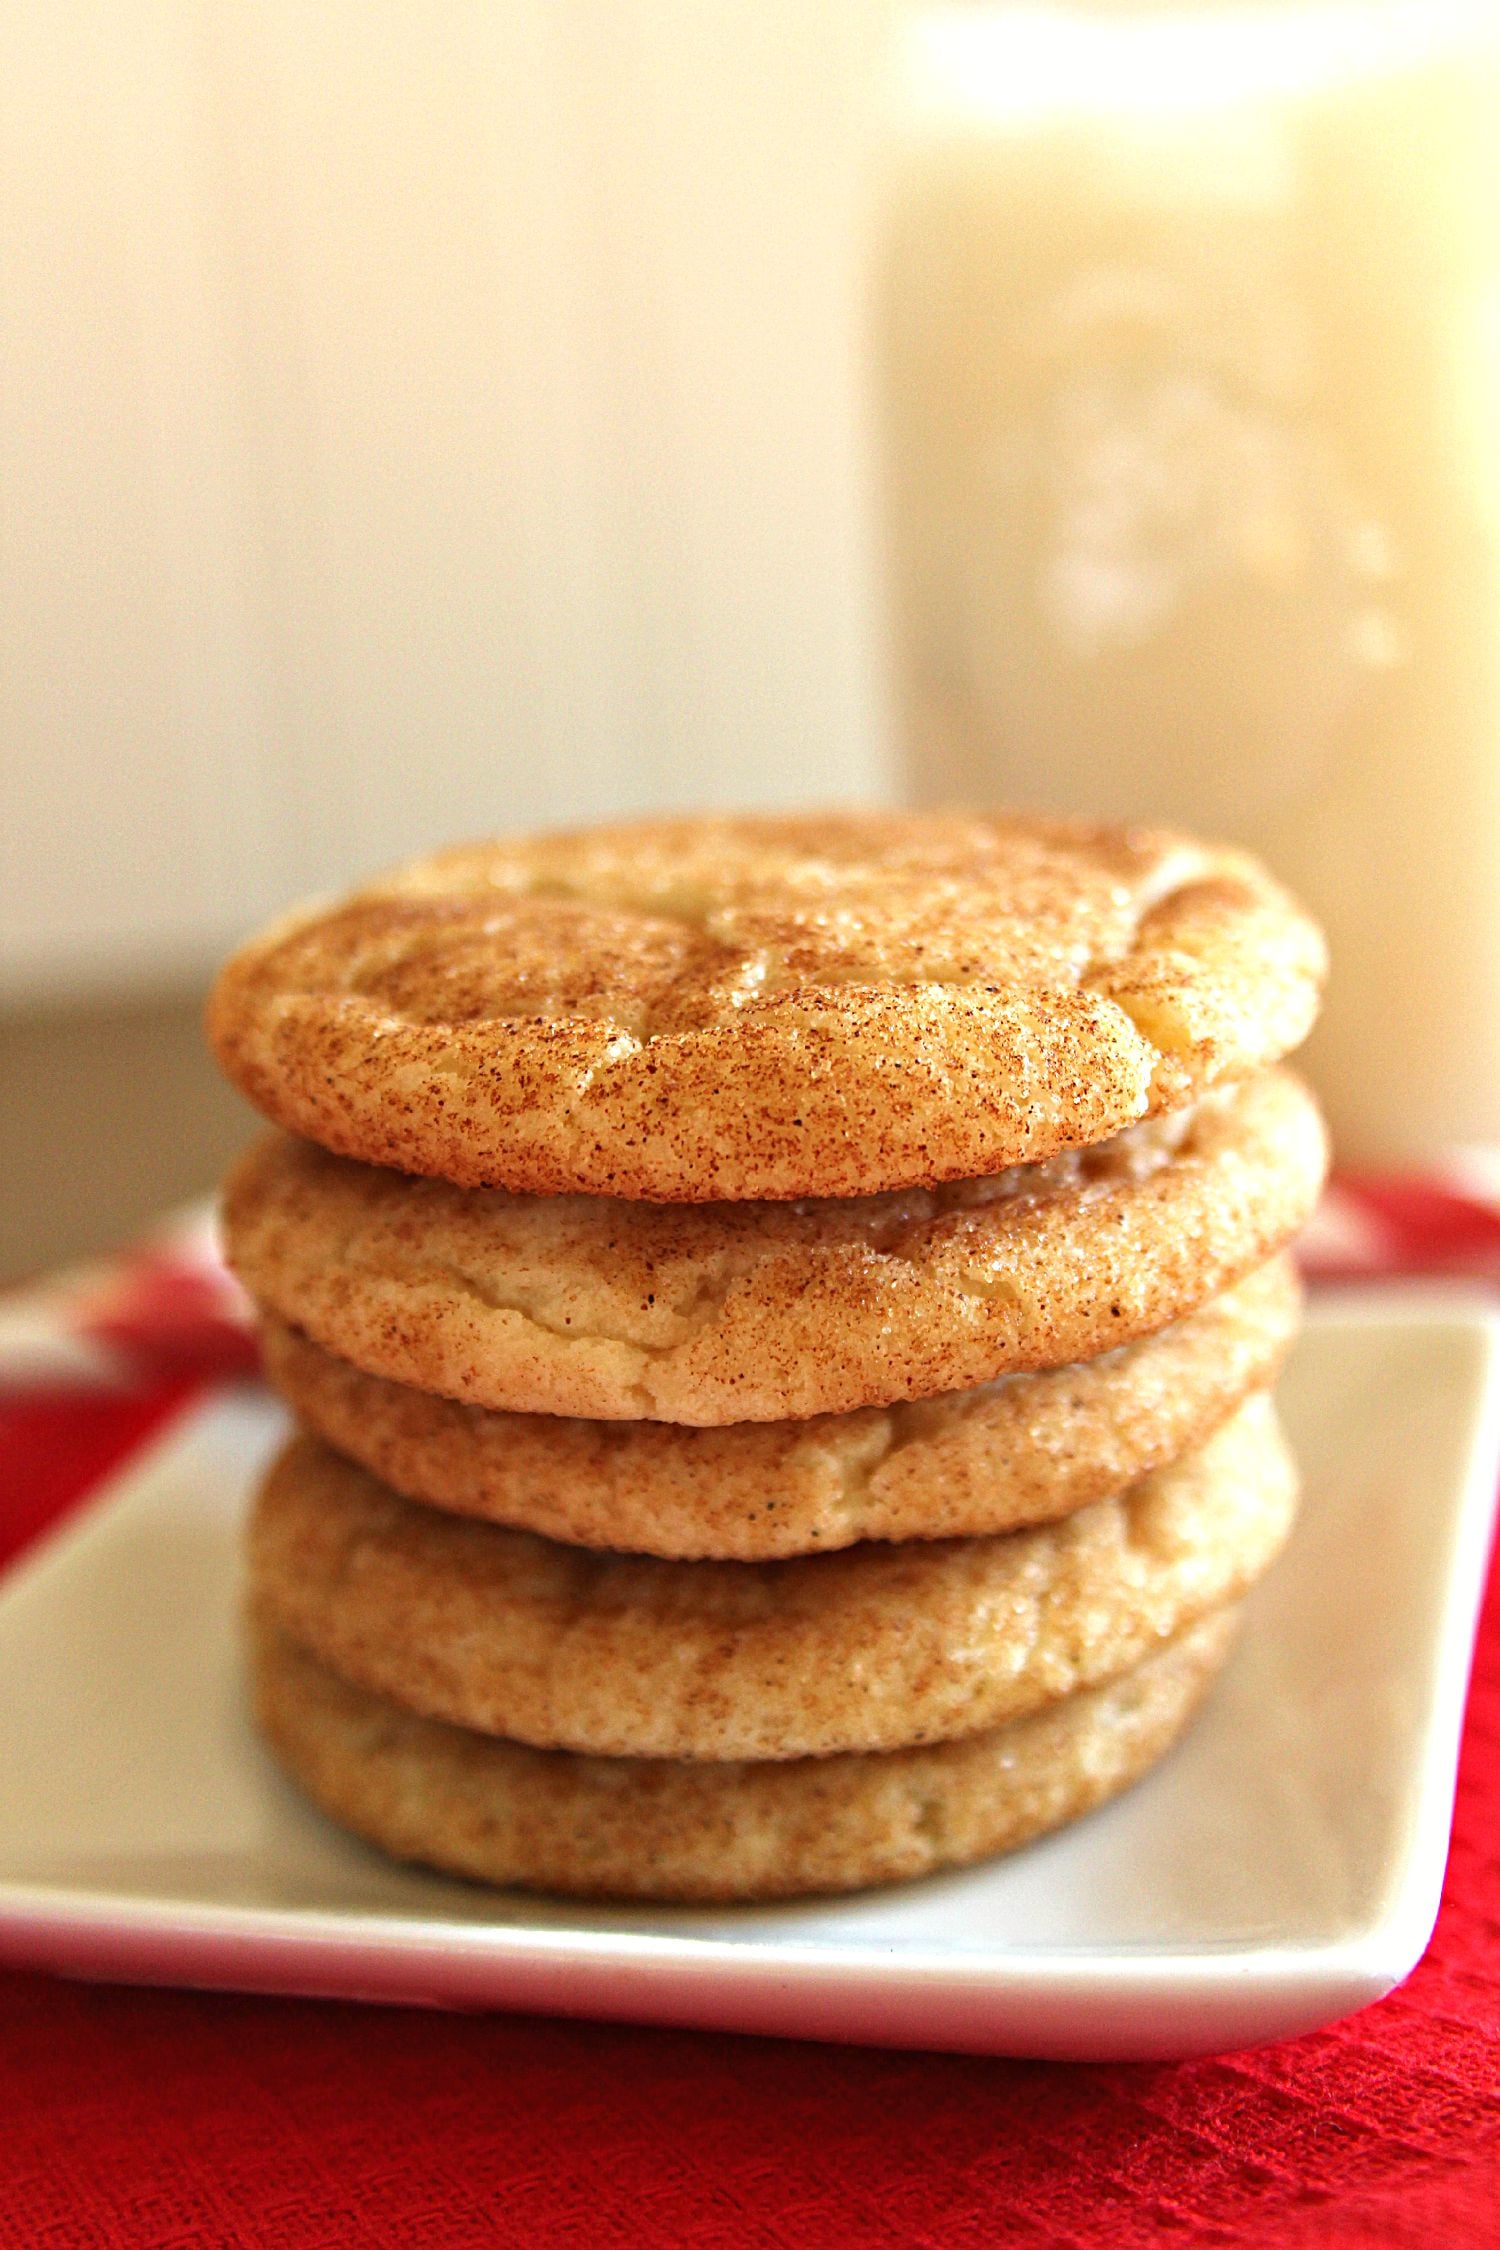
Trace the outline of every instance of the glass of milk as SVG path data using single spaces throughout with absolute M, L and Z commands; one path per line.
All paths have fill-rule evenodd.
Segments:
M 907 10 L 881 235 L 879 327 L 898 698 L 909 789 L 919 801 L 975 800 L 1177 822 L 1256 845 L 1326 921 L 1336 958 L 1327 1016 L 1308 1054 L 1346 1160 L 1424 1159 L 1443 1146 L 1500 1138 L 1500 9 L 1435 0 L 1255 0 L 1255 4 L 1043 6 L 974 2 Z

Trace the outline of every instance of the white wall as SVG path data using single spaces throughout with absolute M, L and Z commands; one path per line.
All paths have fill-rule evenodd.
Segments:
M 188 976 L 278 904 L 450 835 L 658 804 L 803 801 L 879 793 L 886 777 L 861 348 L 867 144 L 884 54 L 881 0 L 875 0 L 186 0 L 8 0 L 0 25 L 0 1000 Z

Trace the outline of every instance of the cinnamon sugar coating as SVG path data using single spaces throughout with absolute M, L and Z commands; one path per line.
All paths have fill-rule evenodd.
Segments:
M 979 1732 L 1128 1670 L 1200 1617 L 1239 1597 L 1267 1568 L 1291 1529 L 1296 1477 L 1265 1394 L 1258 1395 L 1192 1455 L 1060 1522 L 987 1539 L 879 1545 L 771 1563 L 691 1562 L 602 1554 L 443 1514 L 404 1500 L 310 1436 L 295 1439 L 266 1478 L 252 1516 L 249 1553 L 253 1597 L 285 1630 L 345 1678 L 430 1717 L 536 1745 L 611 1756 L 750 1761 L 890 1749 Z
M 1232 1642 L 1236 1615 L 1228 1610 L 1205 1619 L 1116 1681 L 968 1739 L 891 1753 L 758 1764 L 599 1759 L 539 1750 L 418 1717 L 339 1678 L 264 1620 L 258 1620 L 253 1658 L 258 1723 L 282 1763 L 315 1801 L 345 1826 L 396 1856 L 490 1883 L 584 1896 L 725 1902 L 843 1891 L 908 1879 L 1015 1848 L 1117 1794 L 1167 1752 L 1216 1676 Z
M 922 1402 L 787 1423 L 745 1423 L 709 1428 L 490 1412 L 367 1375 L 268 1316 L 261 1325 L 267 1377 L 309 1428 L 406 1497 L 582 1546 L 683 1558 L 758 1560 L 840 1549 L 862 1539 L 893 1541 L 987 1535 L 1061 1517 L 1140 1478 L 1201 1442 L 1252 1390 L 1271 1383 L 1296 1330 L 1301 1298 L 1292 1262 L 1283 1255 L 1159 1333 L 1096 1359 Z
M 1274 1061 L 1302 1040 L 1315 1014 L 1325 961 L 1316 927 L 1250 856 L 1166 834 L 956 814 L 835 814 L 657 821 L 480 844 L 443 853 L 276 925 L 227 964 L 210 1000 L 209 1035 L 227 1075 L 274 1121 L 340 1154 L 466 1185 L 686 1202 L 870 1194 L 986 1174 L 1092 1142 Z
M 1152 1333 L 1263 1264 L 1301 1225 L 1317 1199 L 1327 1152 L 1315 1103 L 1291 1075 L 1276 1070 L 1093 1148 L 983 1179 L 873 1198 L 685 1206 L 468 1190 L 330 1156 L 309 1143 L 273 1135 L 251 1150 L 227 1183 L 223 1228 L 229 1260 L 258 1303 L 363 1371 L 471 1404 L 510 1411 L 704 1424 L 797 1418 L 971 1388 L 1009 1372 L 1071 1363 Z

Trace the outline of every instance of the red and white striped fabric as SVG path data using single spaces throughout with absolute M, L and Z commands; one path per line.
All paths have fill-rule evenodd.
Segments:
M 218 1256 L 213 1205 L 204 1202 L 179 1213 L 113 1258 L 66 1270 L 42 1281 L 0 1294 L 0 1398 L 50 1390 L 120 1391 L 186 1375 L 208 1378 L 253 1373 L 256 1363 L 249 1302 Z
M 1389 1279 L 1405 1275 L 1448 1275 L 1500 1282 L 1500 1159 L 1475 1154 L 1454 1159 L 1441 1170 L 1421 1177 L 1340 1174 L 1331 1184 L 1298 1246 L 1303 1268 L 1311 1280 Z

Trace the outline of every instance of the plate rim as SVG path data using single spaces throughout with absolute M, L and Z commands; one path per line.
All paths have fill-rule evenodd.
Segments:
M 1462 1475 L 1455 1479 L 1427 1721 L 1415 1785 L 1417 1808 L 1391 1881 L 1368 1915 L 1329 1935 L 1209 1942 L 1181 1949 L 1113 1944 L 1003 1948 L 831 1937 L 799 1938 L 455 1921 L 352 1907 L 187 1904 L 0 1878 L 0 1962 L 131 1981 L 470 2007 L 492 2007 L 776 2030 L 693 2002 L 729 1999 L 768 1982 L 790 2006 L 856 1992 L 898 2003 L 963 1999 L 1006 2013 L 1105 2001 L 1189 2010 L 1212 2002 L 1216 2022 L 1245 2021 L 1255 2041 L 1313 2028 L 1381 1997 L 1408 1975 L 1426 1950 L 1441 1902 L 1467 1693 L 1500 1482 L 1500 1301 L 1478 1282 L 1425 1280 L 1316 1286 L 1309 1323 L 1391 1329 L 1455 1326 L 1476 1345 Z M 220 1383 L 201 1394 L 0 1576 L 0 1633 L 13 1595 L 51 1573 L 173 1448 L 246 1386 Z M 949 2026 L 928 2039 L 910 2023 L 887 2034 L 898 2044 L 986 2047 Z M 1158 2050 L 1123 2041 L 1111 2053 L 1209 2051 L 1186 2035 Z M 823 2031 L 804 2023 L 800 2036 L 880 2038 L 881 2032 Z M 435 1968 L 447 1992 L 415 1994 L 412 1987 Z M 1047 2053 L 1036 2043 L 987 2051 Z M 506 1979 L 485 1998 L 485 1973 Z M 317 1968 L 332 1961 L 339 1973 L 320 1982 Z

